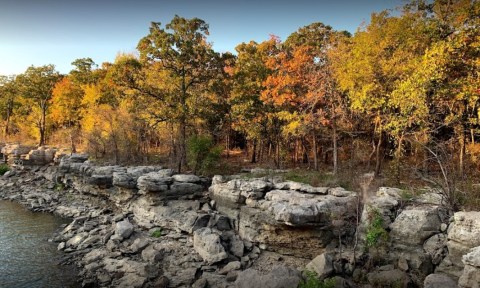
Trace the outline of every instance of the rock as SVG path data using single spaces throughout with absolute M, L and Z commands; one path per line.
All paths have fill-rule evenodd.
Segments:
M 159 288 L 168 288 L 169 282 L 170 282 L 168 278 L 164 276 L 160 276 L 162 277 L 159 277 L 155 283 L 154 287 Z
M 241 258 L 244 254 L 244 244 L 240 237 L 237 235 L 236 235 L 230 239 L 230 252 L 234 255 Z
M 200 255 L 205 262 L 212 264 L 223 260 L 229 257 L 225 250 L 220 241 L 220 238 L 218 234 L 210 228 L 202 228 L 194 231 L 194 243 L 193 243 L 195 251 Z
M 390 235 L 392 241 L 404 244 L 420 245 L 424 243 L 424 241 L 433 235 L 440 232 L 441 221 L 438 212 L 438 208 L 434 207 L 421 207 L 401 211 L 400 214 L 390 226 L 391 230 Z
M 195 279 L 198 269 L 196 268 L 188 268 L 184 269 L 181 269 L 177 271 L 176 275 L 171 278 L 170 279 L 169 287 L 191 287 L 193 283 L 194 283 L 196 278 Z
M 447 239 L 445 235 L 446 234 L 436 234 L 426 240 L 424 244 L 423 243 L 423 248 L 426 253 L 432 257 L 432 263 L 436 265 L 438 265 L 441 261 L 446 256 L 447 252 Z
M 74 248 L 81 244 L 84 239 L 88 236 L 88 233 L 84 232 L 83 232 L 76 235 L 67 241 L 65 247 L 67 248 L 74 247 Z
M 368 282 L 375 287 L 406 287 L 410 282 L 408 275 L 403 271 L 396 269 L 392 270 L 382 271 L 375 271 L 368 274 Z
M 230 271 L 226 276 L 226 281 L 228 282 L 232 282 L 236 281 L 236 280 L 238 277 L 239 272 L 237 271 Z
M 94 249 L 88 253 L 83 257 L 82 261 L 87 265 L 94 262 L 98 262 L 102 259 L 106 257 L 108 253 L 106 250 L 100 249 Z
M 318 195 L 306 194 L 295 191 L 273 190 L 266 194 L 265 199 L 266 201 L 261 204 L 262 209 L 271 212 L 275 220 L 290 226 L 310 226 L 321 225 L 331 219 L 332 214 L 341 219 L 349 210 L 349 206 L 353 205 L 354 197 L 336 197 L 329 195 Z
M 125 239 L 129 237 L 133 232 L 133 225 L 127 220 L 129 219 L 125 219 L 125 220 L 118 222 L 115 225 L 115 235 L 119 236 L 121 239 Z
M 264 275 L 257 271 L 251 268 L 244 271 L 238 274 L 235 284 L 237 288 L 250 288 L 254 287 L 275 288 L 288 288 L 297 287 L 302 279 L 300 273 L 296 270 L 283 266 L 275 266 L 270 273 Z
M 472 249 L 471 248 L 470 252 L 462 257 L 462 260 L 465 266 L 461 276 L 458 283 L 459 287 L 466 288 L 476 288 L 480 287 L 480 246 L 477 247 Z
M 177 182 L 198 183 L 199 183 L 201 179 L 198 176 L 189 174 L 177 174 L 172 176 L 173 180 Z
M 462 259 L 463 255 L 469 253 L 471 249 L 480 246 L 480 212 L 455 212 L 453 219 L 449 226 L 447 236 L 448 240 L 447 242 L 448 254 L 440 264 L 435 271 L 437 273 L 443 273 L 455 279 L 459 278 L 462 274 L 464 266 Z
M 176 195 L 177 196 L 193 194 L 195 193 L 202 192 L 204 189 L 202 185 L 191 183 L 185 183 L 181 182 L 175 183 L 170 186 L 171 193 Z
M 398 263 L 397 265 L 399 269 L 406 272 L 409 268 L 407 260 L 404 258 L 400 258 L 398 259 Z
M 225 275 L 234 270 L 238 270 L 241 269 L 241 262 L 239 261 L 232 261 L 234 262 L 230 262 L 219 271 L 218 273 L 222 275 Z
M 15 170 L 10 170 L 8 171 L 3 174 L 3 178 L 9 178 L 13 176 L 15 176 L 16 173 Z
M 150 245 L 143 250 L 141 254 L 142 258 L 144 261 L 153 263 L 158 262 L 162 260 L 164 256 L 164 254 L 163 250 L 157 250 L 154 245 Z
M 114 172 L 112 178 L 112 185 L 128 189 L 132 189 L 136 188 L 137 182 L 138 177 L 134 177 L 134 176 L 128 173 L 124 172 Z
M 126 274 L 115 283 L 115 287 L 124 288 L 139 288 L 143 287 L 143 286 L 147 280 L 146 277 L 143 277 L 133 273 L 128 273 Z
M 149 240 L 145 238 L 138 238 L 134 240 L 134 241 L 130 247 L 130 249 L 132 253 L 137 253 L 145 248 L 149 244 Z
M 274 184 L 274 188 L 280 190 L 292 190 L 313 194 L 320 194 L 324 195 L 328 193 L 329 188 L 327 187 L 314 187 L 310 185 L 307 184 L 290 181 L 285 181 L 287 182 L 282 182 Z
M 324 279 L 326 278 L 334 271 L 333 266 L 332 258 L 331 254 L 323 253 L 314 258 L 313 260 L 306 265 L 306 270 L 310 271 L 315 272 L 320 279 Z
M 91 185 L 93 185 L 101 187 L 105 187 L 107 188 L 112 186 L 112 176 L 106 175 L 92 175 L 92 176 L 88 178 L 86 182 Z
M 137 181 L 137 185 L 138 189 L 143 191 L 150 192 L 155 192 L 164 191 L 168 190 L 168 185 L 172 183 L 173 179 L 170 177 L 158 172 L 151 172 L 139 177 Z
M 447 231 L 448 227 L 448 225 L 444 223 L 442 223 L 440 227 L 440 230 L 443 232 Z
M 424 283 L 424 288 L 438 288 L 440 287 L 445 288 L 457 288 L 457 283 L 448 276 L 444 274 L 430 274 L 425 278 Z
M 334 187 L 336 188 L 331 188 L 328 190 L 328 194 L 333 195 L 331 196 L 341 197 L 356 196 L 356 193 L 354 192 L 348 191 L 341 187 Z

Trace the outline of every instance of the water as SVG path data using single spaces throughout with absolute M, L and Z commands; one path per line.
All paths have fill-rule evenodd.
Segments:
M 0 201 L 0 288 L 28 288 L 47 287 L 51 288 L 68 287 L 80 287 L 75 282 L 75 272 L 72 267 L 66 266 L 62 266 L 58 264 L 61 254 L 56 248 L 56 243 L 50 243 L 47 241 L 54 231 L 59 228 L 61 224 L 68 223 L 68 220 L 45 213 L 34 213 L 27 210 L 19 204 L 7 201 Z

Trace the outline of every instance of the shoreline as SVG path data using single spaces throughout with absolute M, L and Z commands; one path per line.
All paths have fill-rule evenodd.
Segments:
M 155 166 L 97 166 L 90 164 L 84 156 L 75 155 L 63 157 L 59 165 L 18 167 L 0 178 L 0 198 L 18 202 L 30 210 L 53 213 L 62 217 L 70 217 L 72 222 L 51 238 L 65 254 L 65 263 L 77 266 L 82 287 L 253 287 L 259 285 L 277 287 L 293 287 L 308 277 L 304 270 L 314 271 L 320 279 L 332 278 L 343 288 L 400 283 L 414 287 L 427 287 L 439 279 L 455 288 L 458 283 L 466 287 L 475 281 L 475 273 L 480 270 L 476 263 L 461 257 L 467 254 L 475 259 L 480 240 L 476 236 L 480 231 L 480 212 L 458 212 L 453 215 L 442 208 L 442 196 L 430 191 L 407 201 L 402 198 L 402 189 L 382 187 L 365 203 L 360 203 L 357 194 L 339 187 L 314 187 L 305 184 L 283 180 L 277 176 L 253 178 L 240 175 L 216 176 L 211 179 L 185 174 L 176 174 L 173 170 Z M 385 240 L 369 247 L 368 238 L 372 228 L 372 215 L 379 217 Z M 364 205 L 362 213 L 355 215 L 359 205 Z

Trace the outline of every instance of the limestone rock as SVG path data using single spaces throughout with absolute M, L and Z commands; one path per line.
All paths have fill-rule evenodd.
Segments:
M 460 278 L 458 283 L 459 287 L 466 288 L 476 288 L 480 287 L 480 246 L 470 249 L 470 252 L 462 257 L 462 260 L 465 266 L 462 274 Z
M 330 221 L 332 215 L 341 218 L 346 214 L 353 203 L 354 197 L 336 197 L 329 195 L 321 195 L 305 194 L 300 192 L 288 190 L 272 190 L 266 194 L 265 199 L 266 201 L 261 204 L 263 209 L 272 213 L 275 220 L 290 226 L 300 226 L 319 225 Z
M 256 270 L 251 268 L 244 271 L 238 274 L 235 284 L 237 288 L 250 288 L 255 287 L 274 288 L 288 288 L 297 287 L 301 280 L 302 279 L 300 273 L 296 270 L 283 266 L 276 266 L 270 273 L 266 274 L 262 274 Z
M 177 174 L 172 176 L 173 180 L 177 182 L 198 183 L 202 180 L 198 176 L 189 174 Z
M 330 254 L 326 253 L 322 253 L 316 257 L 310 262 L 306 265 L 306 270 L 308 270 L 316 273 L 320 279 L 324 279 L 328 277 L 334 270 L 333 266 L 332 257 Z
M 139 177 L 137 181 L 137 185 L 138 189 L 143 191 L 150 192 L 155 192 L 164 191 L 168 190 L 168 185 L 172 183 L 172 178 L 168 176 L 163 175 L 158 172 L 151 172 Z
M 164 254 L 163 250 L 159 249 L 156 248 L 155 245 L 150 245 L 144 249 L 141 254 L 143 260 L 149 262 L 154 263 L 159 261 L 163 258 Z
M 453 221 L 449 226 L 447 236 L 448 240 L 447 245 L 448 251 L 448 255 L 440 264 L 436 271 L 446 274 L 454 278 L 459 278 L 462 274 L 464 264 L 462 260 L 463 255 L 469 253 L 471 249 L 480 246 L 480 212 L 456 212 L 453 217 Z
M 407 244 L 418 245 L 423 244 L 426 239 L 435 234 L 440 232 L 440 227 L 441 223 L 437 207 L 420 207 L 401 211 L 400 214 L 390 226 L 391 230 L 390 236 L 393 241 Z
M 194 243 L 193 243 L 195 251 L 200 255 L 205 262 L 212 264 L 223 260 L 229 257 L 225 250 L 220 241 L 220 236 L 211 229 L 209 228 L 202 228 L 194 231 Z
M 310 185 L 302 183 L 300 183 L 292 181 L 287 181 L 285 182 L 281 182 L 274 185 L 275 189 L 282 190 L 293 190 L 302 192 L 307 193 L 316 194 L 320 194 L 324 195 L 328 193 L 329 188 L 327 187 L 314 187 Z
M 115 225 L 115 234 L 123 239 L 125 239 L 129 237 L 133 232 L 133 225 L 127 220 L 129 219 L 125 219 L 125 220 L 118 222 Z
M 440 287 L 445 288 L 457 288 L 457 283 L 448 276 L 444 274 L 440 274 L 434 273 L 436 274 L 431 274 L 426 277 L 424 281 L 424 288 L 436 288 Z
M 224 275 L 228 274 L 230 272 L 235 270 L 239 270 L 241 267 L 241 262 L 239 261 L 232 261 L 234 262 L 230 262 L 219 271 L 219 274 Z
M 179 196 L 184 195 L 194 194 L 195 193 L 202 192 L 204 188 L 201 185 L 192 183 L 182 182 L 175 182 L 170 186 L 170 190 L 172 194 L 175 194 Z
M 426 253 L 432 257 L 432 263 L 436 265 L 440 263 L 442 259 L 446 256 L 447 252 L 447 239 L 445 235 L 446 234 L 436 234 L 426 240 L 424 244 L 423 243 L 423 248 Z
M 391 287 L 398 284 L 398 287 L 406 287 L 411 282 L 408 276 L 405 272 L 398 269 L 393 270 L 375 271 L 368 274 L 368 282 L 375 287 Z
M 137 182 L 138 177 L 134 177 L 134 176 L 128 173 L 124 172 L 114 172 L 112 176 L 112 184 L 115 186 L 121 187 L 123 188 L 132 189 L 136 188 Z

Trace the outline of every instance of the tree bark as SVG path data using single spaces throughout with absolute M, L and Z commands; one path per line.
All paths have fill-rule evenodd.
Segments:
M 312 142 L 314 162 L 314 170 L 318 171 L 318 153 L 316 137 L 315 132 L 314 130 L 312 133 Z
M 460 146 L 459 153 L 459 164 L 458 162 L 459 168 L 459 174 L 462 179 L 463 179 L 464 175 L 464 165 L 465 145 L 465 131 L 463 125 L 459 125 L 458 129 L 459 137 L 459 142 Z
M 253 141 L 252 148 L 251 164 L 252 163 L 256 163 L 257 161 L 256 157 L 257 141 L 255 138 Z
M 333 134 L 332 138 L 333 142 L 333 173 L 335 176 L 338 172 L 338 150 L 337 135 L 337 131 L 335 123 L 333 123 Z
M 374 174 L 376 178 L 377 177 L 380 175 L 381 168 L 381 164 L 383 156 L 381 152 L 382 149 L 381 149 L 383 142 L 383 132 L 380 132 L 380 133 L 376 147 L 376 162 Z
M 39 126 L 40 138 L 39 146 L 41 146 L 45 145 L 45 141 L 46 123 L 46 115 L 47 105 L 46 100 L 42 100 L 40 105 L 41 111 L 40 128 Z

